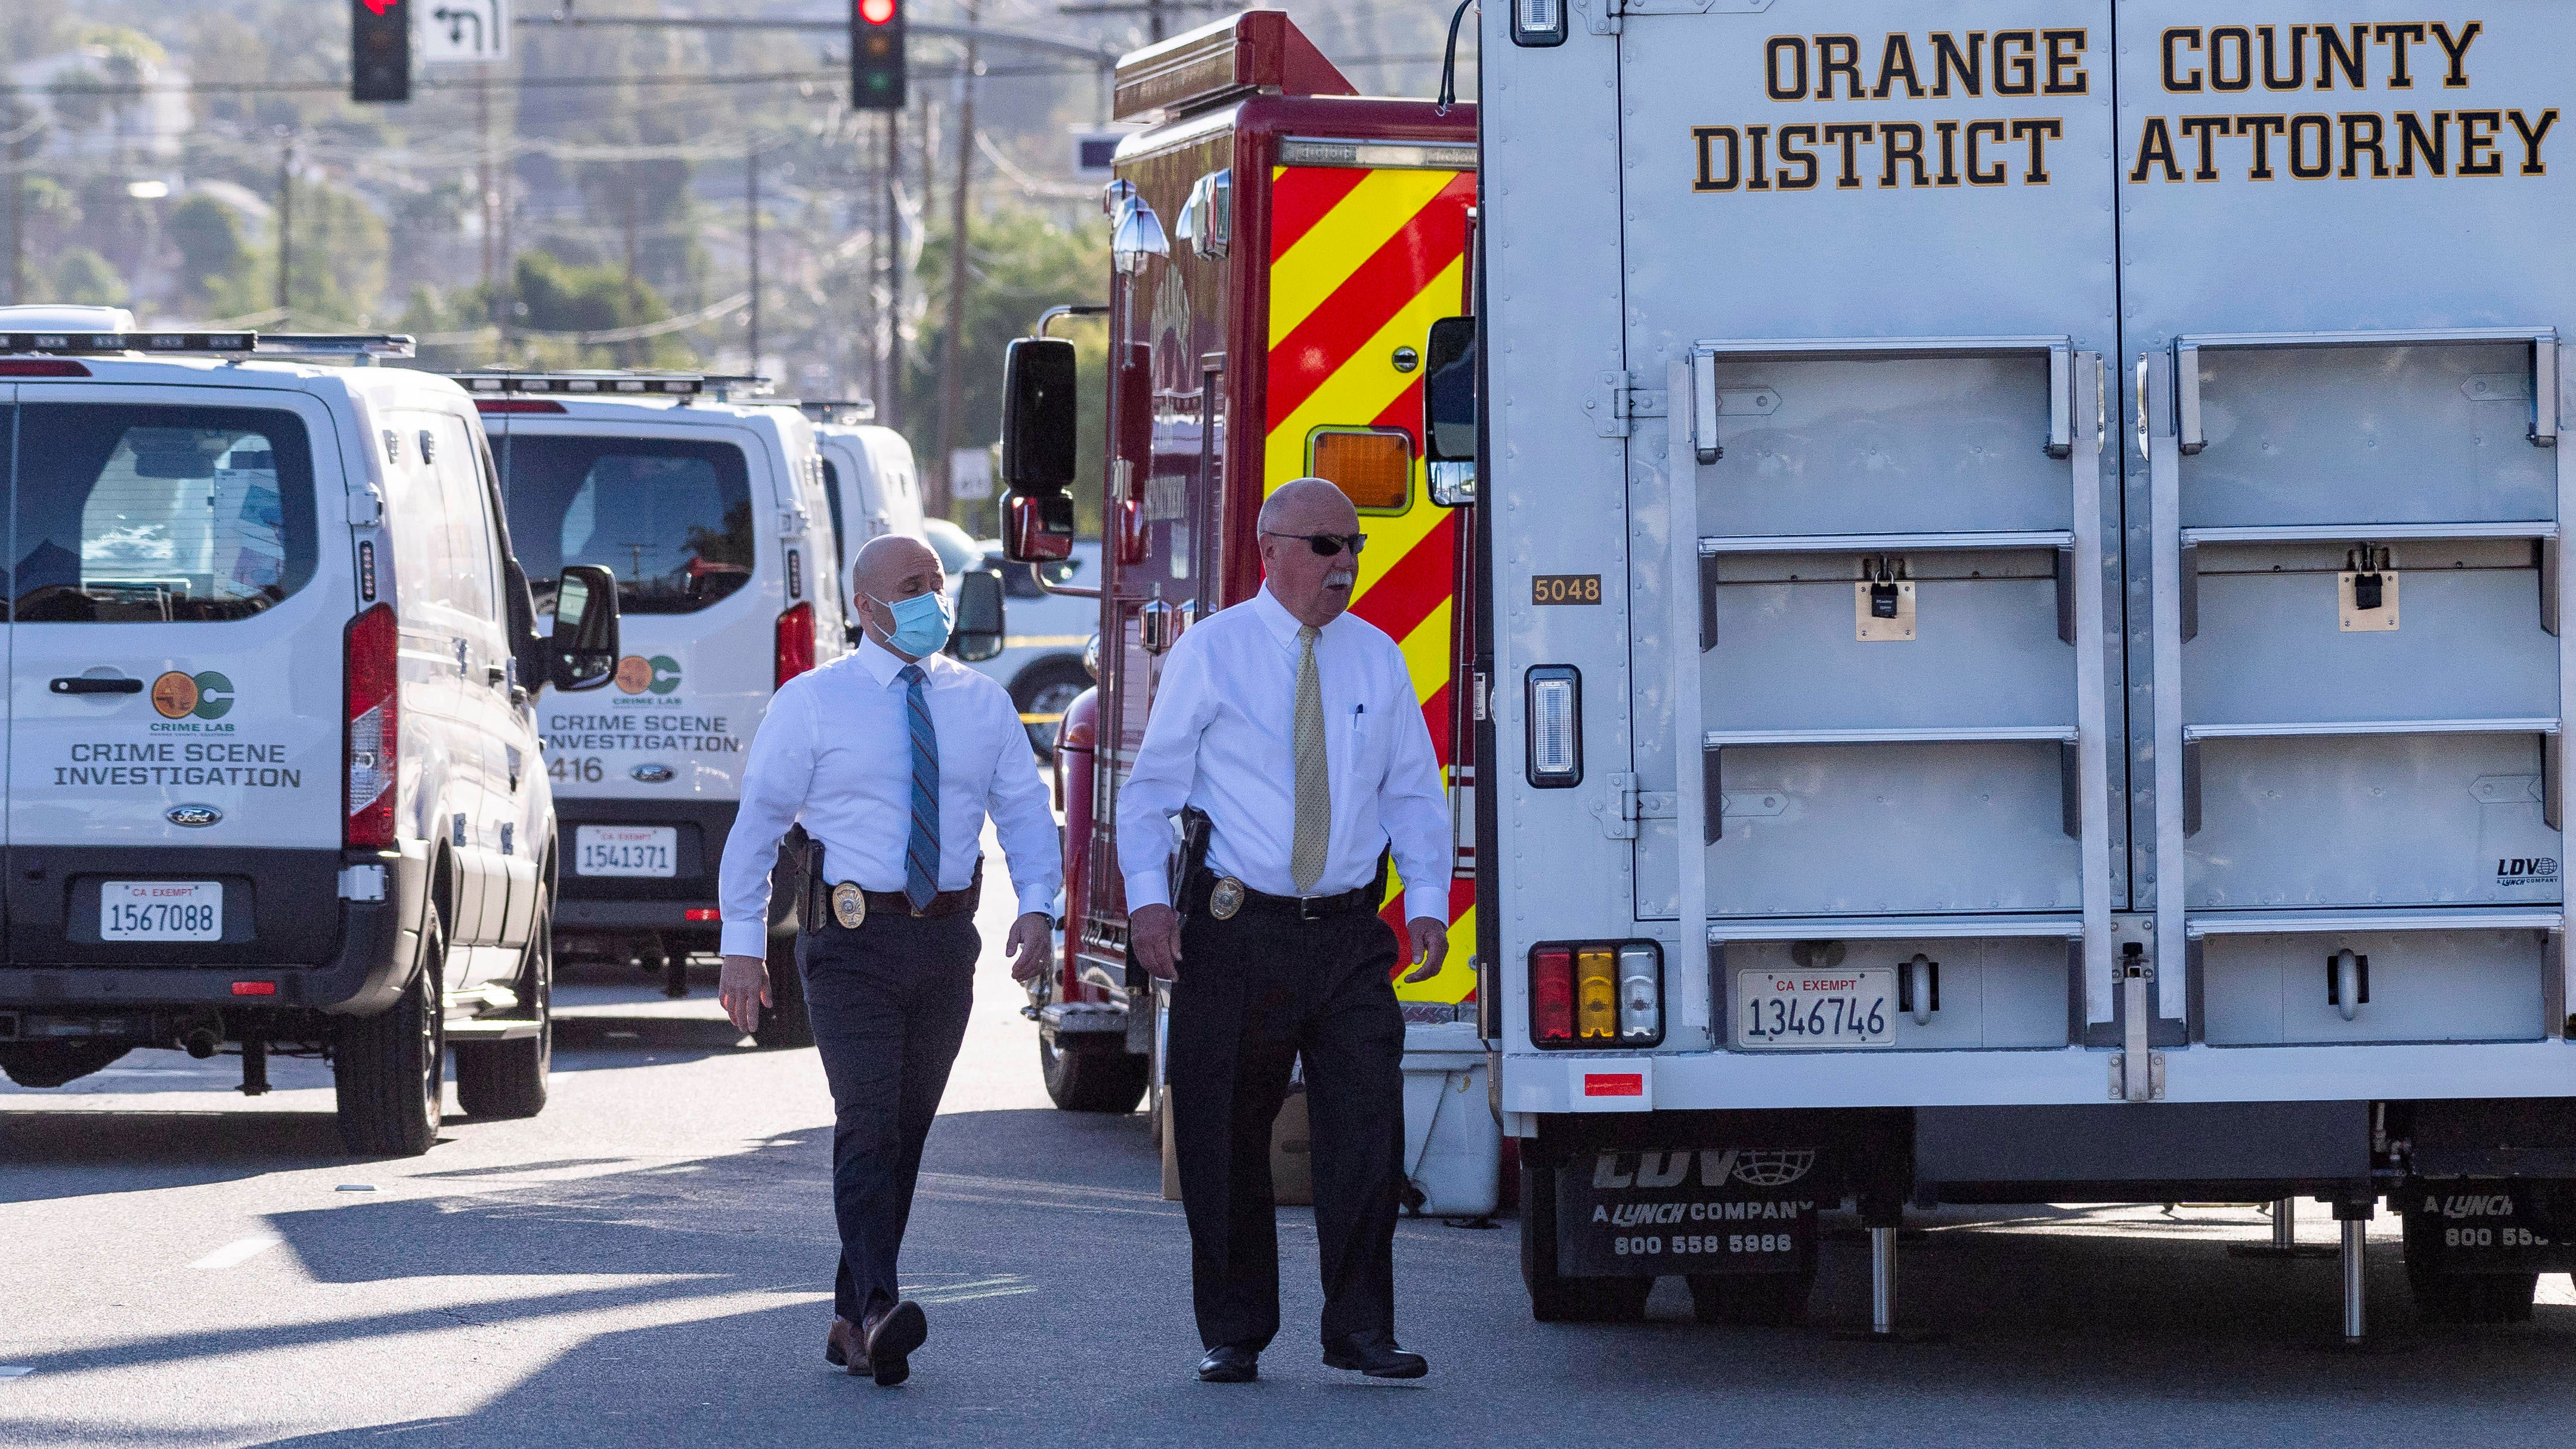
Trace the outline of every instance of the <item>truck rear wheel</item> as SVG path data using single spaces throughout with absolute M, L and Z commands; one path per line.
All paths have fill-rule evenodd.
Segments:
M 766 950 L 771 1004 L 762 1009 L 760 1020 L 752 1035 L 757 1044 L 766 1048 L 800 1048 L 813 1046 L 814 1039 L 795 955 L 795 936 L 770 936 Z
M 1042 1077 L 1051 1100 L 1060 1110 L 1121 1115 L 1134 1111 L 1144 1096 L 1149 1079 L 1151 1057 L 1126 1053 L 1124 1036 L 1116 1033 L 1082 1033 L 1066 1040 L 1042 1030 L 1038 1039 Z
M 351 1152 L 371 1156 L 418 1156 L 434 1143 L 442 1118 L 443 1076 L 443 970 L 446 941 L 440 914 L 433 908 L 428 917 L 420 968 L 396 1004 L 376 1017 L 349 1019 L 341 1024 L 334 1061 L 338 1127 Z
M 1815 1279 L 1813 1271 L 1803 1273 L 1750 1275 L 1690 1275 L 1687 1279 L 1696 1321 L 1703 1324 L 1777 1328 L 1794 1324 L 1803 1319 Z
M 2488 1324 L 2531 1321 L 2538 1274 L 2459 1274 L 2421 1271 L 2409 1266 L 2409 1288 L 2419 1317 L 2429 1323 Z
M 541 900 L 517 988 L 522 1003 L 530 1008 L 538 1028 L 535 1036 L 494 1042 L 460 1043 L 453 1049 L 458 1100 L 468 1116 L 491 1119 L 535 1117 L 547 1103 L 551 1048 L 551 909 Z
M 1653 1285 L 1653 1278 L 1573 1278 L 1557 1271 L 1555 1167 L 1536 1160 L 1541 1154 L 1525 1149 L 1521 1155 L 1520 1204 L 1522 1270 L 1534 1320 L 1542 1323 L 1633 1322 L 1641 1320 Z

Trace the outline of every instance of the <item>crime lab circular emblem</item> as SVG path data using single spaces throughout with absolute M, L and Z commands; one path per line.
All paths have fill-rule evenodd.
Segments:
M 155 710 L 165 718 L 176 720 L 190 716 L 210 720 L 220 718 L 233 706 L 233 685 L 227 676 L 217 671 L 205 671 L 192 676 L 181 671 L 169 671 L 158 677 L 151 686 L 150 697 Z
M 615 684 L 624 694 L 635 695 L 650 692 L 657 695 L 668 695 L 679 688 L 681 680 L 681 667 L 676 659 L 663 655 L 649 657 L 630 655 L 620 659 L 615 676 Z

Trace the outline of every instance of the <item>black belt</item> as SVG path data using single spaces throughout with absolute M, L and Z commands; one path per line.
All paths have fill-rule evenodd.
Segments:
M 937 893 L 916 911 L 908 895 L 900 891 L 884 892 L 862 889 L 868 920 L 884 916 L 934 918 L 973 914 L 979 907 L 984 862 L 979 855 L 969 887 Z M 804 894 L 804 926 L 816 930 L 826 925 L 839 926 L 829 901 L 835 887 L 823 880 L 821 867 L 822 845 L 812 841 L 806 852 L 807 885 Z
M 1374 914 L 1384 897 L 1385 881 L 1382 865 L 1380 875 L 1368 885 L 1330 896 L 1281 896 L 1256 891 L 1246 886 L 1241 887 L 1242 901 L 1235 914 L 1258 913 L 1310 921 L 1356 913 Z M 1187 915 L 1195 919 L 1208 909 L 1208 896 L 1221 877 L 1202 867 L 1191 882 Z

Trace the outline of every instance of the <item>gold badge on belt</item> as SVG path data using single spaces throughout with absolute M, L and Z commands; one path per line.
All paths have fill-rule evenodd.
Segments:
M 864 892 L 856 883 L 845 882 L 835 886 L 830 894 L 834 917 L 844 929 L 856 929 L 864 923 L 867 915 L 867 904 Z
M 1245 901 L 1245 888 L 1243 883 L 1228 875 L 1217 880 L 1212 889 L 1209 899 L 1209 912 L 1215 920 L 1228 920 L 1235 916 Z

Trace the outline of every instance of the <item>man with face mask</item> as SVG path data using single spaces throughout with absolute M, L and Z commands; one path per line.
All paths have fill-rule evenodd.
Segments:
M 1452 840 L 1436 755 L 1403 655 L 1386 633 L 1346 613 L 1364 540 L 1351 501 L 1329 481 L 1305 477 L 1274 490 L 1258 515 L 1264 590 L 1186 630 L 1169 653 L 1131 775 L 1118 795 L 1118 839 L 1135 961 L 1172 986 L 1166 1072 L 1176 1162 L 1192 1244 L 1194 1305 L 1206 1355 L 1196 1370 L 1203 1382 L 1248 1382 L 1279 1323 L 1276 1240 L 1268 1144 L 1295 1062 L 1303 1062 L 1313 1139 L 1312 1169 L 1323 1286 L 1323 1363 L 1381 1378 L 1421 1377 L 1428 1364 L 1394 1339 L 1392 1244 L 1401 1186 L 1403 1020 L 1389 980 L 1399 958 L 1420 963 L 1410 982 L 1436 974 L 1445 956 Z M 1171 817 L 1187 804 L 1209 817 L 1206 857 L 1173 898 L 1165 878 L 1174 840 Z M 1401 943 L 1378 917 L 1389 855 L 1404 880 L 1406 935 Z
M 772 866 L 782 836 L 799 821 L 820 848 L 818 878 L 808 883 L 796 952 L 815 1040 L 835 1102 L 834 1208 L 842 1244 L 826 1360 L 887 1387 L 903 1381 L 928 1328 L 921 1306 L 899 1297 L 895 1268 L 925 1141 L 967 1024 L 980 941 L 972 923 L 984 876 L 978 844 L 987 813 L 993 818 L 1021 911 L 1007 938 L 1014 977 L 1030 982 L 1051 962 L 1051 905 L 1061 882 L 1060 847 L 1048 797 L 1014 704 L 1002 686 L 940 654 L 951 625 L 938 555 L 918 540 L 889 534 L 869 541 L 852 564 L 852 586 L 867 638 L 847 656 L 794 678 L 778 690 L 748 754 L 739 813 L 725 846 L 720 880 L 724 954 L 719 996 L 736 1026 L 748 1032 L 771 997 L 764 954 Z

